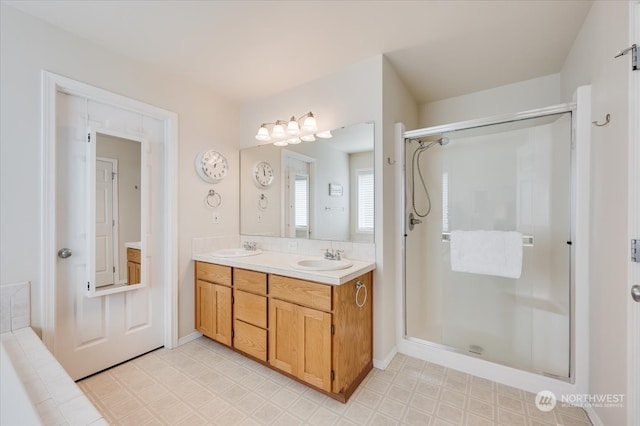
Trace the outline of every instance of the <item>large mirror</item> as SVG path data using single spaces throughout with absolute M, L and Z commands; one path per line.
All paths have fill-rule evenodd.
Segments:
M 89 158 L 95 158 L 95 185 L 88 191 L 95 190 L 94 210 L 90 215 L 90 221 L 96 225 L 92 233 L 95 264 L 93 272 L 95 279 L 89 290 L 90 294 L 102 294 L 115 292 L 124 287 L 142 283 L 141 271 L 142 255 L 141 237 L 142 231 L 142 142 L 95 132 L 95 152 L 90 148 Z
M 267 144 L 240 150 L 240 216 L 241 234 L 246 235 L 360 242 L 372 243 L 374 239 L 374 123 L 362 123 L 330 131 L 332 138 L 278 147 L 272 144 Z

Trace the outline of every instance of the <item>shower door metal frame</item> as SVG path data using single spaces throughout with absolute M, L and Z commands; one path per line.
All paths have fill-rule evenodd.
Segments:
M 574 327 L 575 275 L 572 270 L 575 265 L 575 250 L 570 245 L 569 292 L 569 376 L 565 377 L 522 367 L 507 363 L 493 361 L 467 351 L 453 347 L 409 336 L 407 332 L 407 308 L 406 304 L 407 266 L 406 240 L 408 235 L 407 220 L 406 167 L 406 144 L 410 141 L 431 136 L 440 135 L 444 133 L 484 127 L 567 113 L 571 113 L 571 131 L 570 180 L 570 225 L 569 234 L 570 241 L 574 240 L 575 230 L 575 172 L 575 135 L 576 103 L 572 102 L 520 112 L 469 120 L 403 132 L 401 150 L 403 178 L 401 184 L 403 213 L 402 218 L 403 239 L 402 248 L 403 269 L 402 274 L 403 338 L 409 341 L 473 357 L 497 364 L 515 368 L 570 383 L 575 383 L 575 336 Z

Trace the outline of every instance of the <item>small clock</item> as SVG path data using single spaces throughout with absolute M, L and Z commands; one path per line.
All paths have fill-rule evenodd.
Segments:
M 259 187 L 263 188 L 267 188 L 273 183 L 274 179 L 274 174 L 272 166 L 266 161 L 258 162 L 254 167 L 253 172 L 253 176 L 254 180 Z
M 195 163 L 195 167 L 198 174 L 205 182 L 216 183 L 222 180 L 228 174 L 228 163 L 226 158 L 220 153 L 214 150 L 208 150 L 202 152 L 196 156 Z

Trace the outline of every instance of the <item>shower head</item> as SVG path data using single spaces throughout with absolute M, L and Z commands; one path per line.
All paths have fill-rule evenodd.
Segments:
M 437 142 L 442 146 L 443 146 L 447 145 L 450 142 L 449 138 L 445 137 L 441 137 Z

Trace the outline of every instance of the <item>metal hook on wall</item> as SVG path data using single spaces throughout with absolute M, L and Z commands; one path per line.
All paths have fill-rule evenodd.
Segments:
M 391 159 L 391 157 L 387 157 L 387 164 L 390 165 L 395 165 L 397 161 L 394 160 L 393 162 Z
M 598 121 L 592 121 L 592 125 L 593 124 L 598 127 L 602 127 L 607 125 L 610 123 L 611 119 L 611 116 L 608 112 L 605 117 L 605 119 L 604 123 L 598 123 Z

